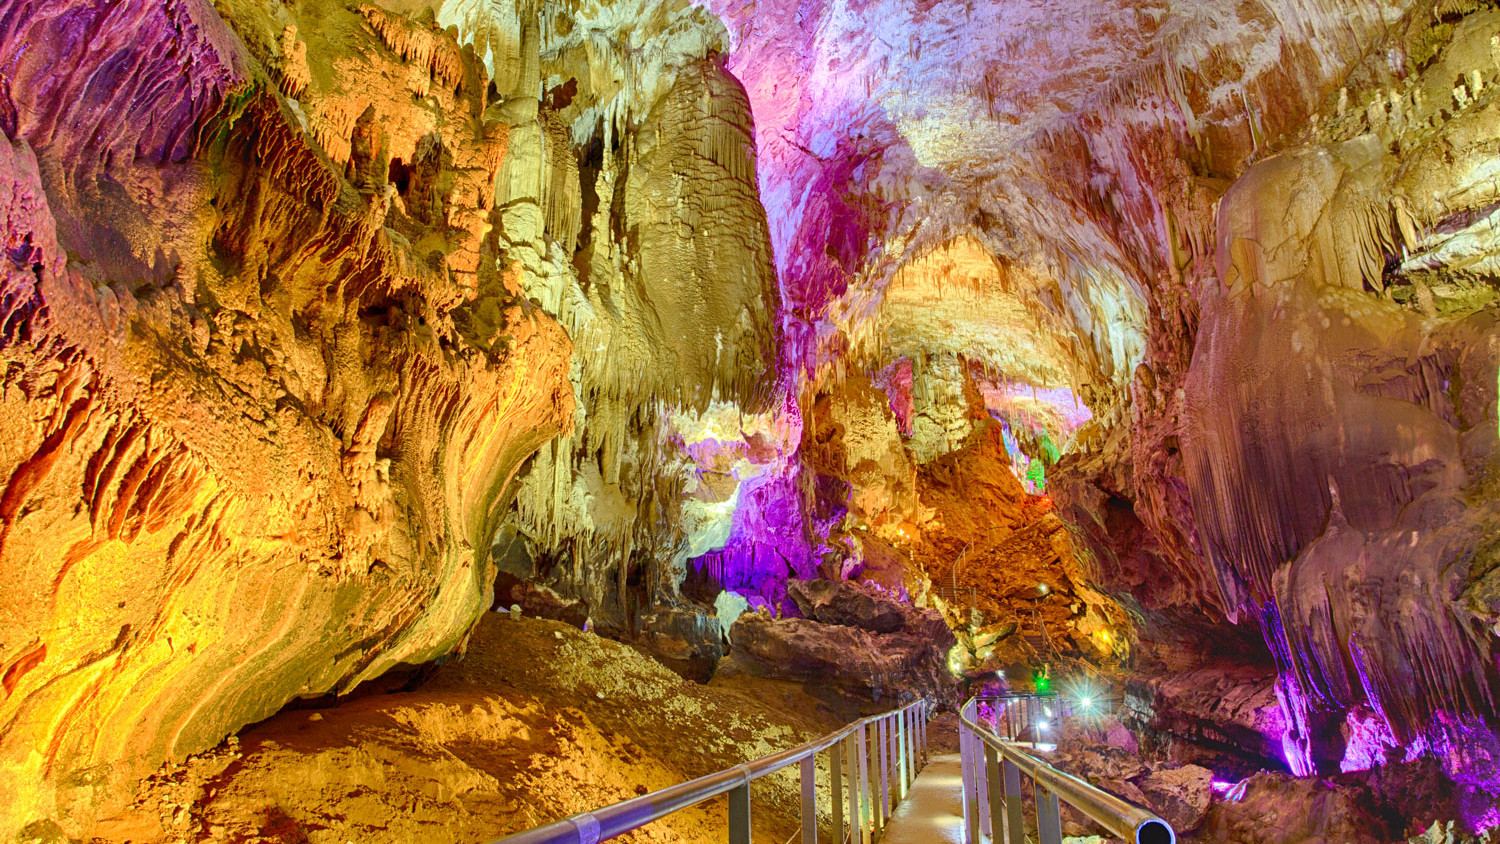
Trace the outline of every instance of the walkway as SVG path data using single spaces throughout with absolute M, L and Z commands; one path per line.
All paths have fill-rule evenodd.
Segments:
M 961 799 L 962 791 L 962 768 L 959 754 L 932 756 L 914 782 L 907 797 L 897 808 L 888 822 L 878 844 L 962 844 L 964 834 Z

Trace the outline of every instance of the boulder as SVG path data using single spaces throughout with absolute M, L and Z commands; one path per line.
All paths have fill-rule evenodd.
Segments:
M 787 593 L 804 616 L 824 623 L 854 627 L 876 633 L 891 633 L 904 629 L 908 620 L 908 608 L 892 598 L 851 581 L 803 580 L 788 581 Z
M 775 619 L 764 613 L 744 613 L 731 628 L 732 656 L 738 667 L 754 675 L 809 683 L 809 691 L 818 692 L 830 689 L 858 697 L 878 700 L 907 693 L 942 699 L 953 699 L 957 688 L 946 668 L 946 653 L 954 640 L 907 632 L 878 634 L 852 626 L 829 624 L 806 618 Z
M 1196 765 L 1186 765 L 1179 768 L 1155 771 L 1140 779 L 1138 785 L 1149 806 L 1172 825 L 1179 834 L 1192 831 L 1201 824 L 1210 806 L 1212 771 Z
M 724 651 L 722 628 L 717 617 L 689 609 L 658 607 L 654 611 L 639 618 L 639 631 L 635 643 L 667 667 L 685 678 L 701 683 L 709 682 Z

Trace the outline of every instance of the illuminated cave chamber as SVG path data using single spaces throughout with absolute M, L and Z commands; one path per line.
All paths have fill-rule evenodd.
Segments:
M 10 0 L 0 6 L 0 801 L 0 840 L 479 841 L 737 763 L 916 694 L 944 704 L 999 685 L 1119 700 L 1094 746 L 1063 748 L 1062 763 L 1171 818 L 1187 841 L 1321 841 L 1471 841 L 1500 825 L 1500 570 L 1496 550 L 1500 359 L 1496 321 L 1500 10 L 1487 0 L 1148 3 L 1047 0 L 690 3 L 685 0 Z M 797 794 L 769 780 L 757 838 L 787 840 Z M 688 814 L 669 829 L 679 838 L 717 841 L 713 818 Z

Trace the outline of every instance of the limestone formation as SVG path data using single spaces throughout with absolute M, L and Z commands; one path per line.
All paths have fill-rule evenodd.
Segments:
M 5 491 L 0 509 L 0 566 L 6 571 L 0 646 L 5 681 L 0 776 L 5 835 L 42 816 L 75 831 L 126 796 L 157 763 L 202 749 L 299 696 L 348 689 L 400 662 L 422 662 L 455 649 L 487 602 L 492 569 L 487 550 L 522 459 L 567 423 L 566 338 L 555 323 L 501 296 L 495 272 L 478 265 L 492 180 L 505 143 L 477 118 L 482 92 L 473 86 L 419 102 L 398 86 L 367 106 L 352 68 L 334 76 L 329 52 L 277 54 L 296 29 L 255 9 L 231 10 L 240 37 L 207 4 L 146 2 L 62 8 L 32 4 L 5 18 L 7 137 L 2 149 L 8 245 L 4 302 Z M 425 132 L 445 136 L 443 217 L 420 222 L 406 218 L 386 177 L 388 156 L 410 157 Z M 364 56 L 364 78 L 405 78 L 405 64 L 351 13 L 344 22 Z M 314 71 L 295 104 L 269 82 L 273 68 L 301 80 L 303 56 Z M 366 115 L 337 129 L 331 115 Z
M 309 698 L 330 707 L 376 681 L 434 695 L 487 610 L 627 642 L 693 681 L 785 690 L 788 708 L 818 698 L 844 715 L 894 699 L 1042 688 L 1119 703 L 1086 753 L 1065 746 L 1058 757 L 1209 840 L 1475 840 L 1500 826 L 1500 342 L 1500 11 L 1491 0 L 973 0 L 969 2 L 728 0 L 8 0 L 0 5 L 0 799 L 0 839 L 167 841 L 201 820 L 200 839 L 335 840 L 291 818 L 248 819 L 207 791 L 135 828 L 130 803 L 175 788 L 171 766 Z M 254 758 L 267 778 L 328 763 L 281 750 Z M 433 781 L 510 794 L 466 761 Z M 370 739 L 410 771 L 425 743 Z M 519 829 L 519 814 L 498 811 L 464 835 Z M 376 706 L 328 718 L 371 737 Z M 482 683 L 513 683 L 504 654 L 488 653 Z M 202 772 L 241 751 L 224 744 L 189 767 Z M 588 662 L 557 627 L 556 659 Z M 478 755 L 505 753 L 498 731 L 475 739 Z M 341 793 L 317 811 L 345 818 Z

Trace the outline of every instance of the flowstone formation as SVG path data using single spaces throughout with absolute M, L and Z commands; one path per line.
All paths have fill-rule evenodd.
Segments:
M 641 641 L 673 659 L 714 661 L 721 653 L 722 632 L 712 620 L 681 609 L 688 559 L 723 547 L 733 516 L 773 474 L 786 472 L 785 450 L 751 444 L 779 437 L 774 364 L 779 303 L 765 212 L 759 201 L 752 117 L 742 86 L 723 66 L 724 32 L 716 19 L 684 2 L 663 4 L 521 5 L 518 19 L 501 18 L 485 4 L 466 4 L 459 30 L 493 40 L 500 28 L 523 68 L 500 107 L 512 125 L 510 151 L 497 191 L 499 261 L 514 268 L 521 292 L 564 325 L 575 344 L 569 375 L 575 396 L 574 430 L 543 449 L 525 470 L 516 506 L 497 548 L 508 576 L 502 598 Z
M 0 654 L 5 695 L 0 707 L 0 835 L 37 822 L 76 834 L 163 760 L 202 749 L 298 696 L 348 688 L 401 662 L 422 662 L 453 651 L 487 603 L 493 570 L 487 550 L 522 459 L 568 424 L 567 337 L 555 323 L 507 291 L 486 244 L 495 178 L 506 151 L 506 128 L 486 118 L 482 68 L 452 40 L 428 31 L 415 41 L 415 60 L 391 51 L 378 34 L 380 12 L 327 9 L 315 26 L 257 6 L 136 2 L 107 4 L 12 3 L 0 19 L 5 234 L 3 427 L 0 563 L 5 575 Z M 414 163 L 396 184 L 387 179 L 398 159 Z
M 1239 3 L 1147 8 L 1133 3 L 1090 4 L 1087 15 L 1065 2 L 917 4 L 889 0 L 851 10 L 832 4 L 714 4 L 735 40 L 729 67 L 744 80 L 756 113 L 762 173 L 789 327 L 784 358 L 828 396 L 868 378 L 887 392 L 893 418 L 918 466 L 963 454 L 985 415 L 1005 422 L 1026 482 L 1050 496 L 1082 556 L 1082 580 L 1129 616 L 1132 718 L 1154 747 L 1243 755 L 1300 775 L 1438 759 L 1460 796 L 1448 805 L 1471 834 L 1496 824 L 1496 660 L 1490 476 L 1496 428 L 1492 258 L 1493 152 L 1486 146 L 1500 61 L 1490 3 Z M 1050 420 L 1024 438 L 994 400 L 977 414 L 975 398 L 1018 383 L 1052 397 Z M 832 462 L 806 449 L 820 515 L 859 495 Z M 920 501 L 882 539 L 919 538 L 932 515 Z M 953 564 L 964 547 L 938 541 L 927 569 Z M 874 489 L 899 489 L 908 469 L 887 459 L 888 474 Z M 1090 411 L 1064 435 L 1064 410 L 1081 403 Z M 817 419 L 805 428 L 832 444 L 831 426 Z
M 573 6 L 522 9 L 511 20 L 489 5 L 142 2 L 12 3 L 0 12 L 0 118 L 6 253 L 0 343 L 3 358 L 0 563 L 5 579 L 1 632 L 0 835 L 78 835 L 125 800 L 145 773 L 271 714 L 294 697 L 346 691 L 394 666 L 461 654 L 468 630 L 492 602 L 495 538 L 507 513 L 562 500 L 575 483 L 617 484 L 627 474 L 631 496 L 678 470 L 652 461 L 673 406 L 706 412 L 711 401 L 767 402 L 762 359 L 772 345 L 775 299 L 763 211 L 756 198 L 748 104 L 711 53 L 713 27 L 691 9 L 589 7 L 592 24 Z M 540 447 L 597 470 L 580 476 L 521 465 Z M 671 44 L 680 51 L 642 67 L 625 31 Z M 604 545 L 631 538 L 631 518 L 599 528 Z M 592 556 L 580 583 L 613 576 Z M 619 49 L 608 57 L 591 52 L 604 39 Z M 676 518 L 645 502 L 647 518 Z
M 1324 144 L 1286 153 L 1250 169 L 1220 202 L 1218 260 L 1221 286 L 1206 299 L 1193 365 L 1184 386 L 1184 457 L 1202 545 L 1230 605 L 1257 614 L 1282 671 L 1278 689 L 1294 722 L 1287 753 L 1294 771 L 1361 766 L 1431 750 L 1446 760 L 1454 777 L 1478 787 L 1494 786 L 1500 747 L 1493 725 L 1500 679 L 1492 652 L 1495 634 L 1492 478 L 1496 465 L 1495 317 L 1485 263 L 1491 165 L 1483 137 L 1500 114 L 1484 110 L 1481 71 L 1468 68 L 1488 55 L 1499 16 L 1487 11 L 1457 22 L 1448 45 L 1417 74 L 1398 74 L 1387 66 L 1366 69 L 1372 83 L 1391 84 L 1362 118 L 1335 120 L 1318 137 Z M 1467 80 L 1465 89 L 1436 88 L 1458 74 Z

